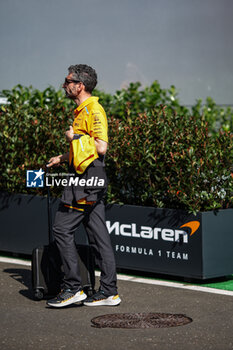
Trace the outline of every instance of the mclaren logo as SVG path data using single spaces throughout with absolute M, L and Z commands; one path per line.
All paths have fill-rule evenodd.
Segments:
M 127 224 L 122 224 L 118 221 L 111 223 L 111 221 L 106 221 L 107 229 L 108 227 L 109 234 L 114 233 L 121 236 L 130 237 L 149 239 L 159 240 L 160 239 L 167 241 L 179 242 L 188 243 L 188 235 L 192 236 L 198 229 L 200 225 L 200 221 L 191 221 L 181 225 L 178 229 L 164 228 L 145 226 L 139 226 L 135 223 Z
M 187 227 L 191 229 L 190 237 L 191 236 L 198 230 L 198 229 L 200 225 L 200 222 L 198 221 L 191 221 L 179 227 L 181 228 L 185 228 Z

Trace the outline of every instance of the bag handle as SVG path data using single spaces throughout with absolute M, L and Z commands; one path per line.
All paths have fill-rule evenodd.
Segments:
M 54 239 L 53 237 L 52 230 L 52 222 L 51 207 L 51 203 L 50 190 L 48 185 L 47 187 L 47 209 L 48 225 L 48 233 L 49 243 L 52 243 Z M 49 168 L 46 163 L 45 170 L 45 171 L 46 176 L 49 172 Z

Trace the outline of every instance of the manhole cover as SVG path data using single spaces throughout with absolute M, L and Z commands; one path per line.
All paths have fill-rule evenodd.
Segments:
M 153 313 L 120 313 L 118 314 L 108 314 L 99 316 L 92 319 L 93 326 L 99 328 L 107 328 L 105 327 L 114 328 L 156 328 L 173 327 L 178 326 L 185 325 L 193 321 L 192 319 L 182 314 Z

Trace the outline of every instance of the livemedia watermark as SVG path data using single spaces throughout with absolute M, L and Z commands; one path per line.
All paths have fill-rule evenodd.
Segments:
M 26 187 L 32 188 L 51 187 L 73 187 L 71 186 L 77 187 L 86 188 L 88 187 L 92 188 L 105 187 L 105 179 L 98 176 L 83 177 L 73 173 L 72 174 L 68 173 L 46 173 L 41 169 L 39 170 L 27 170 L 26 175 Z

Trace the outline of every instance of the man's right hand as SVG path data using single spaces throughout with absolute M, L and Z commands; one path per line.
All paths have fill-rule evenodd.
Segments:
M 61 156 L 57 156 L 53 157 L 50 159 L 48 165 L 47 163 L 47 167 L 57 166 L 60 165 L 61 161 Z
M 69 152 L 65 153 L 65 154 L 53 157 L 49 160 L 49 164 L 48 162 L 47 167 L 57 166 L 66 161 L 69 161 Z

